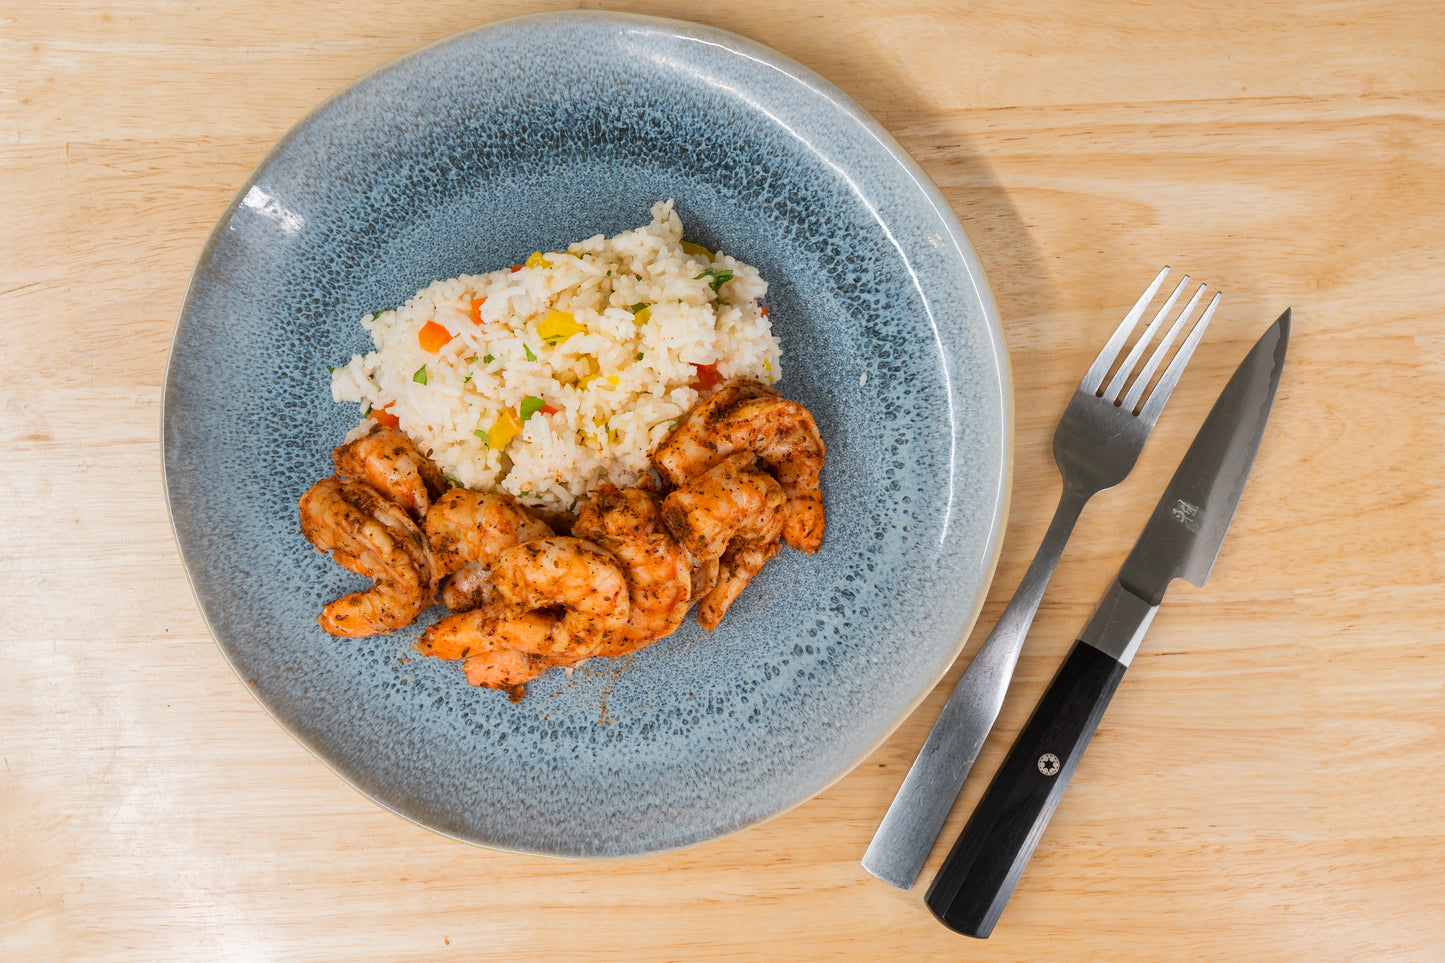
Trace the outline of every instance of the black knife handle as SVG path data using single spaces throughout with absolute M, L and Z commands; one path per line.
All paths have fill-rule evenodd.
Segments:
M 927 892 L 926 903 L 937 918 L 952 930 L 978 938 L 988 938 L 1056 807 L 1127 666 L 1084 642 L 1076 642 L 1039 702 L 989 786 Z

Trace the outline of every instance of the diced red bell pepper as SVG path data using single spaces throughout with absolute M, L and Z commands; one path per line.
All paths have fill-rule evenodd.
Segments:
M 696 389 L 704 389 L 711 388 L 717 385 L 719 381 L 716 364 L 692 364 L 697 372 L 697 378 L 690 386 Z

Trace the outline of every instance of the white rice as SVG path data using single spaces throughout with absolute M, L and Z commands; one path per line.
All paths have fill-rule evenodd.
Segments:
M 768 288 L 755 269 L 726 255 L 683 244 L 681 223 L 669 200 L 652 206 L 652 223 L 609 239 L 601 235 L 569 245 L 565 252 L 535 253 L 524 267 L 438 281 L 421 290 L 403 306 L 360 319 L 376 349 L 332 371 L 333 399 L 361 405 L 362 421 L 347 440 L 369 431 L 372 410 L 390 411 L 401 428 L 454 481 L 476 490 L 506 490 L 535 506 L 566 511 L 601 482 L 632 486 L 648 471 L 648 454 L 699 397 L 697 365 L 715 365 L 719 378 L 748 377 L 771 384 L 780 378 L 780 348 L 760 300 Z M 429 321 L 442 326 L 451 338 L 436 354 L 424 349 L 418 336 Z M 508 419 L 529 414 L 519 433 L 502 445 Z M 482 298 L 480 326 L 472 321 L 473 300 Z M 536 398 L 550 408 L 531 414 L 537 403 Z

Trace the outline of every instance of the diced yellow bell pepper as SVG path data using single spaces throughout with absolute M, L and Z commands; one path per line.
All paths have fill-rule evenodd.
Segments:
M 511 409 L 506 409 L 501 413 L 488 432 L 488 443 L 490 448 L 494 450 L 503 449 L 522 429 L 522 423 L 516 412 Z
M 587 442 L 600 446 L 603 436 L 610 443 L 615 445 L 620 442 L 621 434 L 619 430 L 611 429 L 609 423 L 593 421 L 593 426 L 595 434 L 590 432 L 583 434 Z
M 640 326 L 645 325 L 650 319 L 650 306 L 647 306 L 634 313 L 634 324 Z
M 600 379 L 615 386 L 620 384 L 620 377 L 616 375 L 601 376 L 597 374 L 592 374 L 583 379 L 579 383 L 579 388 L 584 390 L 593 382 Z
M 550 261 L 545 258 L 541 252 L 535 251 L 525 260 L 525 266 L 529 268 L 546 267 L 552 266 Z
M 538 323 L 537 328 L 538 335 L 549 344 L 555 344 L 565 340 L 575 334 L 587 333 L 586 327 L 578 322 L 571 313 L 552 309 L 546 317 Z
M 585 360 L 589 373 L 579 378 L 577 384 L 578 390 L 585 390 L 590 383 L 599 377 L 600 367 L 596 358 L 589 355 L 582 356 Z

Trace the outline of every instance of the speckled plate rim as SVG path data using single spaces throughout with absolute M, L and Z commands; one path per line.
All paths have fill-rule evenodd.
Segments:
M 969 616 L 959 627 L 957 642 L 941 668 L 867 748 L 811 794 L 757 818 L 709 836 L 675 846 L 638 853 L 559 853 L 469 838 L 429 824 L 367 791 L 359 782 L 281 718 L 249 685 L 245 688 L 276 725 L 368 801 L 433 834 L 479 848 L 566 861 L 617 861 L 687 850 L 745 832 L 808 803 L 846 777 L 887 742 L 945 678 L 964 649 L 980 615 L 996 573 L 1011 502 L 1014 464 L 1015 406 L 1011 360 L 996 303 L 975 250 L 954 211 L 921 166 L 877 120 L 840 89 L 809 68 L 763 44 L 731 32 L 690 21 L 636 14 L 575 10 L 502 18 L 442 37 L 383 62 L 327 96 L 295 123 L 264 155 L 224 207 L 189 276 L 167 353 L 159 429 L 162 480 L 172 536 L 197 608 L 217 648 L 238 679 L 245 680 L 208 613 L 191 567 L 185 563 L 165 449 L 175 357 L 181 336 L 181 324 L 231 215 L 269 166 L 311 122 L 356 87 L 397 64 L 428 51 L 498 27 L 525 22 L 564 24 L 574 22 L 629 24 L 670 31 L 678 36 L 708 44 L 777 72 L 828 103 L 866 130 L 907 176 L 946 232 L 947 247 L 963 262 L 987 330 L 998 387 L 1001 458 L 980 582 Z

